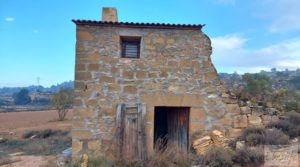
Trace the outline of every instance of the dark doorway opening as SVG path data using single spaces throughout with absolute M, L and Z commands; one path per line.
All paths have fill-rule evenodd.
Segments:
M 154 149 L 164 150 L 165 148 L 169 146 L 176 147 L 181 150 L 186 152 L 188 150 L 189 142 L 188 144 L 189 138 L 189 114 L 190 108 L 188 107 L 155 107 L 154 120 Z

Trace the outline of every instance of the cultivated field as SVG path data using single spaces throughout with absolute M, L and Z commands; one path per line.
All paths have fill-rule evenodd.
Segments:
M 13 138 L 20 138 L 24 132 L 34 130 L 52 129 L 69 130 L 71 129 L 71 119 L 73 115 L 73 111 L 71 109 L 67 114 L 66 119 L 63 121 L 58 121 L 58 115 L 56 110 L 50 110 L 48 111 L 36 111 L 28 112 L 30 111 L 22 112 L 8 112 L 0 113 L 0 137 L 4 137 L 3 136 L 7 137 L 9 136 Z
M 67 114 L 65 121 L 58 121 L 58 116 L 57 111 L 53 110 L 47 111 L 37 111 L 15 112 L 8 112 L 0 113 L 0 167 L 37 167 L 45 165 L 50 161 L 57 159 L 57 155 L 63 150 L 70 146 L 71 142 L 70 132 L 73 113 L 71 109 Z M 27 137 L 23 134 L 27 133 Z

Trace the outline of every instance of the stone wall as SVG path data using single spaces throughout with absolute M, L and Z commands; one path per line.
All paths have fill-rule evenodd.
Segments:
M 243 129 L 250 127 L 262 127 L 266 125 L 270 122 L 273 121 L 273 122 L 278 120 L 279 111 L 274 108 L 265 108 L 261 106 L 253 106 L 250 102 L 246 103 L 241 103 L 237 100 L 236 96 L 227 90 L 223 88 L 224 92 L 222 94 L 223 102 L 226 103 L 228 113 L 232 112 L 236 112 L 240 114 L 237 114 L 229 120 L 232 126 L 230 130 L 232 131 L 227 134 L 231 137 L 236 137 L 240 135 Z
M 210 39 L 203 33 L 199 30 L 153 29 L 126 28 L 106 26 L 77 25 L 75 91 L 75 96 L 73 127 L 72 134 L 73 138 L 72 145 L 74 158 L 85 153 L 115 158 L 116 154 L 116 109 L 118 104 L 125 103 L 142 103 L 146 104 L 146 128 L 147 150 L 149 156 L 153 153 L 153 134 L 154 106 L 181 106 L 190 107 L 190 140 L 204 131 L 212 129 L 218 129 L 229 134 L 236 129 L 231 128 L 234 124 L 233 118 L 240 114 L 240 108 L 235 105 L 227 105 L 222 97 L 223 88 L 218 80 L 216 71 L 211 61 L 210 57 L 212 50 Z M 140 59 L 134 59 L 120 58 L 120 36 L 141 36 L 141 52 Z

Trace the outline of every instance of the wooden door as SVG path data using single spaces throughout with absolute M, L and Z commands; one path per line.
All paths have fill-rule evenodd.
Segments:
M 117 113 L 117 132 L 119 152 L 119 158 L 122 159 L 129 161 L 142 160 L 146 158 L 146 145 L 145 122 L 145 115 L 146 109 L 145 105 L 141 104 L 122 104 L 118 106 Z
M 154 128 L 154 143 L 155 149 L 165 149 L 166 145 L 168 147 L 174 148 L 175 147 L 179 150 L 184 151 L 182 152 L 187 152 L 189 147 L 189 112 L 190 108 L 188 107 L 155 107 Z
M 168 133 L 169 140 L 168 141 L 168 145 L 171 147 L 178 147 L 176 148 L 184 152 L 187 152 L 188 148 L 188 142 L 189 122 L 189 108 L 185 107 L 168 107 L 167 111 Z

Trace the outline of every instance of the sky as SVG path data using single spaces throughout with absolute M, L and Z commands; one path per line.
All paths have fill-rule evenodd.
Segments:
M 202 31 L 211 38 L 213 49 L 212 60 L 218 72 L 238 73 L 257 72 L 275 67 L 280 70 L 288 69 L 292 70 L 300 68 L 300 1 L 296 0 L 162 0 L 62 0 L 0 0 L 0 87 L 7 87 L 37 85 L 39 77 L 39 85 L 48 86 L 70 80 L 74 80 L 75 52 L 75 25 L 70 20 L 75 19 L 100 20 L 102 7 L 117 7 L 119 21 L 189 24 L 206 24 Z

